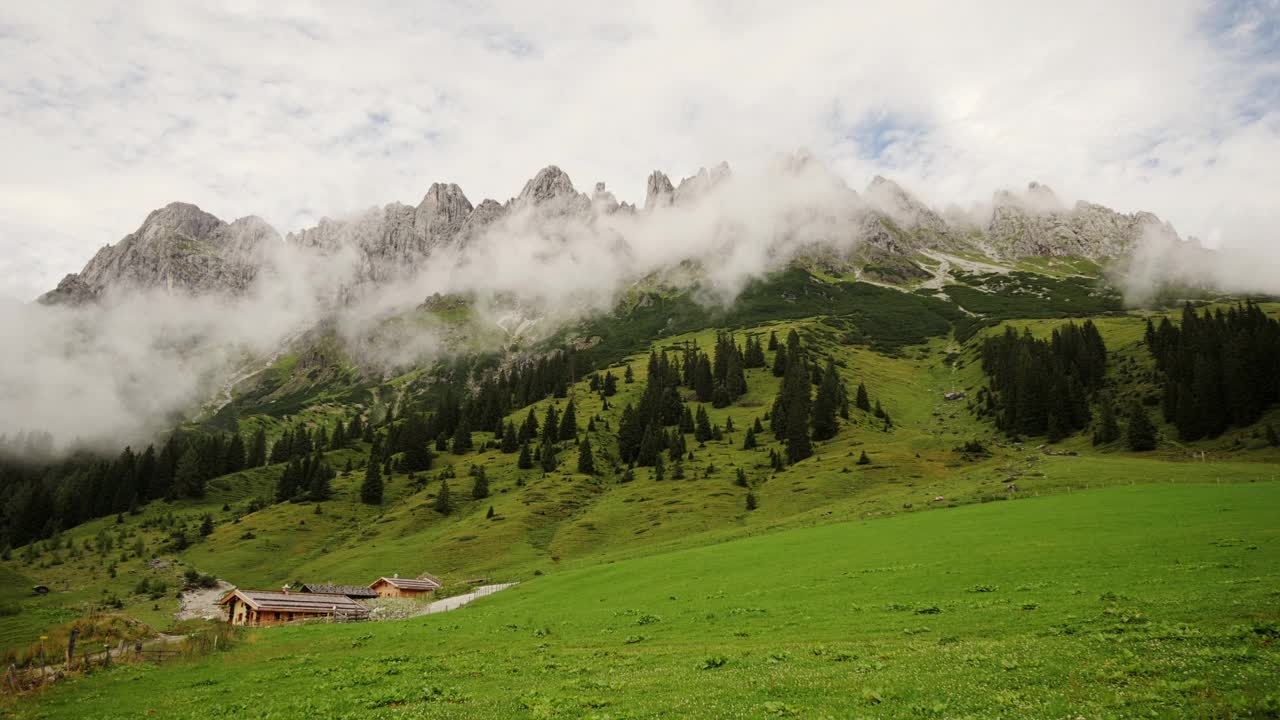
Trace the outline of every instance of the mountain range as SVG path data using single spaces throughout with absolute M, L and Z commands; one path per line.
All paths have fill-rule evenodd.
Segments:
M 138 229 L 98 251 L 79 273 L 68 275 L 38 301 L 47 304 L 77 304 L 91 301 L 111 289 L 158 288 L 198 293 L 243 293 L 283 247 L 316 255 L 340 256 L 348 264 L 352 285 L 375 285 L 409 277 L 448 250 L 464 257 L 467 247 L 507 221 L 522 217 L 519 233 L 535 223 L 537 232 L 600 232 L 610 219 L 659 217 L 716 203 L 716 196 L 737 178 L 724 162 L 673 183 L 665 173 L 655 170 L 648 178 L 643 207 L 619 201 L 600 182 L 589 193 L 579 192 L 565 172 L 555 165 L 543 168 L 513 197 L 502 203 L 488 198 L 474 205 L 457 183 L 434 183 L 416 206 L 395 202 L 340 219 L 322 219 L 317 225 L 283 235 L 259 217 L 247 216 L 228 223 L 188 203 L 174 202 L 149 214 Z M 1177 239 L 1176 231 L 1150 212 L 1124 213 L 1084 201 L 1068 207 L 1046 186 L 1032 181 L 1022 194 L 1004 190 L 994 193 L 988 213 L 938 212 L 892 180 L 877 175 L 860 194 L 810 156 L 799 154 L 776 164 L 776 177 L 801 178 L 821 189 L 822 200 L 785 200 L 796 215 L 822 215 L 821 255 L 864 280 L 909 287 L 926 281 L 938 272 L 929 255 L 941 253 L 999 263 L 1023 257 L 1083 257 L 1094 261 L 1129 254 L 1146 232 Z

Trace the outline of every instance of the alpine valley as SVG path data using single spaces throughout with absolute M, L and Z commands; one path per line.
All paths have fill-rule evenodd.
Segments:
M 654 171 L 642 203 L 619 202 L 602 182 L 582 193 L 556 165 L 541 169 L 511 200 L 473 202 L 456 183 L 433 183 L 417 205 L 394 203 L 284 234 L 253 215 L 228 222 L 187 203 L 169 203 L 24 309 L 41 339 L 21 362 L 60 368 L 53 382 L 23 382 L 35 369 L 3 371 L 0 464 L 0 646 L 14 695 L 0 703 L 0 715 L 25 718 L 212 717 L 1277 717 L 1280 633 L 1280 300 L 1222 291 L 1205 271 L 1223 259 L 1151 214 L 1062 201 L 1044 184 L 995 193 L 982 208 L 935 208 L 882 176 L 856 191 L 813 156 L 798 152 L 749 177 L 720 164 L 677 182 Z M 232 628 L 220 600 L 231 590 L 357 584 L 399 577 L 430 579 L 437 599 L 518 583 L 442 615 L 404 597 L 365 601 L 366 621 Z

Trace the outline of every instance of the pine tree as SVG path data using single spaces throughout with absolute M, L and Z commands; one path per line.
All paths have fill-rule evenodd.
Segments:
M 1128 415 L 1128 425 L 1126 439 L 1129 449 L 1135 451 L 1149 451 L 1156 448 L 1156 431 L 1145 409 L 1135 400 L 1131 405 Z
M 214 528 L 213 518 L 210 514 L 205 513 L 202 518 L 198 531 L 201 537 L 207 537 L 213 532 Z
M 624 382 L 627 384 L 632 384 L 634 381 L 634 375 L 633 370 L 630 364 L 628 364 L 625 369 L 624 376 Z
M 447 515 L 451 513 L 453 509 L 447 479 L 442 479 L 440 487 L 437 493 L 435 501 L 433 505 L 434 510 L 443 515 Z
M 259 427 L 255 432 L 248 451 L 246 462 L 246 467 L 259 467 L 265 464 L 267 459 L 266 437 L 265 428 Z
M 607 398 L 615 395 L 617 391 L 617 381 L 615 376 L 610 372 L 606 372 L 602 386 L 602 395 Z
M 695 423 L 693 415 L 688 406 L 689 405 L 683 405 L 679 426 L 680 433 L 693 433 L 695 430 Z
M 867 390 L 864 383 L 860 382 L 857 388 L 854 406 L 864 411 L 871 411 L 871 407 Z
M 704 406 L 699 405 L 696 416 L 695 427 L 695 438 L 699 443 L 711 440 L 713 433 L 708 415 Z
M 372 451 L 366 466 L 365 476 L 361 486 L 360 496 L 363 503 L 377 505 L 383 502 L 383 483 L 380 469 L 381 463 L 379 456 L 380 449 L 378 440 L 375 439 Z
M 534 439 L 538 437 L 539 424 L 536 417 L 534 408 L 530 408 L 520 429 L 518 438 L 521 443 Z
M 228 474 L 238 472 L 242 470 L 246 467 L 246 451 L 243 438 L 238 432 L 232 434 L 229 442 L 227 446 L 223 472 L 219 474 Z
M 837 432 L 837 416 L 839 401 L 840 381 L 833 361 L 829 358 L 813 404 L 813 416 L 812 420 L 814 440 L 826 440 L 835 436 Z
M 457 455 L 461 455 L 466 453 L 473 449 L 473 441 L 469 423 L 464 416 L 457 424 L 452 438 L 451 447 L 451 452 Z
M 509 421 L 505 424 L 500 446 L 501 452 L 508 454 L 518 451 L 520 447 L 517 431 L 513 423 Z
M 594 463 L 594 458 L 589 436 L 584 435 L 579 444 L 578 453 L 578 472 L 582 474 L 591 475 L 595 475 L 596 471 Z
M 577 425 L 575 404 L 572 398 L 570 399 L 561 420 L 558 436 L 559 440 L 571 440 L 576 439 L 578 430 Z
M 735 485 L 745 488 L 749 486 L 745 471 L 741 468 L 737 468 L 735 475 Z
M 769 339 L 767 346 L 767 350 L 771 351 L 775 351 L 779 348 L 779 343 L 777 338 L 776 331 L 770 331 Z
M 744 438 L 743 447 L 744 450 L 751 450 L 759 446 L 754 428 L 748 428 Z
M 200 464 L 199 451 L 194 442 L 187 445 L 179 460 L 174 475 L 174 488 L 177 494 L 188 497 L 200 498 L 204 496 L 205 486 L 205 481 Z
M 525 440 L 522 444 L 516 467 L 523 470 L 527 470 L 533 468 L 533 461 L 531 453 L 529 441 Z
M 403 450 L 403 467 L 406 472 L 423 472 L 430 469 L 433 459 L 430 438 L 431 431 L 426 418 L 422 414 L 412 413 L 403 424 L 400 437 L 400 446 Z
M 754 491 L 748 491 L 745 497 L 745 506 L 747 511 L 755 511 L 758 507 L 758 501 Z
M 1104 394 L 1100 400 L 1100 407 L 1098 425 L 1092 437 L 1092 444 L 1096 446 L 1113 442 L 1120 438 L 1120 432 L 1111 398 Z
M 473 499 L 483 499 L 488 497 L 490 493 L 488 480 L 483 466 L 477 466 L 477 470 L 474 477 L 473 486 L 471 492 Z
M 868 465 L 872 463 L 865 451 L 861 451 L 860 456 L 856 464 L 859 465 Z
M 653 476 L 655 481 L 663 481 L 665 478 L 665 464 L 660 453 L 655 459 L 653 466 Z
M 541 464 L 541 467 L 544 472 L 550 472 L 555 470 L 558 464 L 557 452 L 554 444 L 544 440 L 539 452 Z
M 559 439 L 559 417 L 554 405 L 548 406 L 542 428 L 542 440 L 544 445 L 557 443 Z

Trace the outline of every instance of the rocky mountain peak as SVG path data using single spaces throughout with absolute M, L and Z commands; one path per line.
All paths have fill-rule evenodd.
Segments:
M 576 191 L 568 175 L 556 165 L 549 165 L 538 172 L 532 179 L 527 182 L 516 201 L 535 204 L 541 204 L 557 198 L 576 195 Z
M 667 175 L 659 170 L 654 170 L 647 179 L 646 199 L 644 207 L 646 211 L 662 207 L 670 206 L 675 188 Z

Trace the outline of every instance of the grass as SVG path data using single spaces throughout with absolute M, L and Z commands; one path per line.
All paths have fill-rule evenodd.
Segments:
M 1141 485 L 797 529 L 652 556 L 586 566 L 534 579 L 455 613 L 381 624 L 304 626 L 253 631 L 235 650 L 199 660 L 156 667 L 135 666 L 78 679 L 6 708 L 15 718 L 220 717 L 638 717 L 1264 717 L 1276 711 L 1280 654 L 1274 642 L 1280 620 L 1280 530 L 1273 521 L 1280 483 Z

